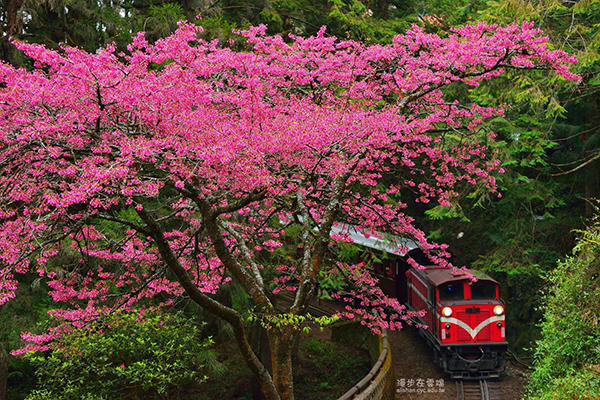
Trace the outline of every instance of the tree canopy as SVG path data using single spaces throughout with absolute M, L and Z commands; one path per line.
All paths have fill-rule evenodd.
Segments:
M 395 300 L 384 296 L 366 266 L 325 260 L 330 243 L 351 240 L 347 235 L 329 236 L 334 223 L 350 223 L 368 235 L 392 234 L 414 239 L 434 263 L 448 266 L 446 246 L 428 242 L 407 211 L 409 199 L 446 205 L 459 194 L 454 188 L 462 182 L 495 192 L 500 161 L 486 150 L 495 136 L 481 127 L 486 118 L 502 115 L 502 110 L 447 98 L 444 89 L 458 85 L 476 86 L 511 69 L 546 69 L 572 81 L 578 78 L 567 69 L 576 60 L 564 52 L 547 48 L 547 39 L 530 23 L 502 27 L 480 23 L 455 29 L 444 38 L 416 26 L 387 45 L 370 45 L 326 36 L 324 28 L 310 38 L 267 36 L 265 25 L 241 32 L 249 47 L 243 50 L 200 38 L 203 29 L 191 23 L 180 23 L 177 32 L 152 44 L 139 32 L 123 54 L 112 44 L 94 53 L 67 46 L 55 51 L 41 45 L 16 42 L 16 47 L 33 59 L 34 70 L 19 69 L 5 63 L 0 66 L 0 305 L 13 297 L 18 283 L 13 274 L 34 270 L 48 280 L 52 299 L 67 306 L 53 314 L 66 323 L 41 336 L 30 335 L 31 350 L 47 349 L 47 341 L 116 307 L 143 306 L 149 297 L 168 303 L 183 294 L 232 325 L 240 351 L 256 376 L 267 399 L 293 398 L 291 352 L 298 330 L 293 317 L 304 315 L 324 269 L 340 275 L 351 287 L 355 299 L 341 316 L 358 316 L 373 329 L 396 328 L 411 315 Z M 249 347 L 240 313 L 216 300 L 214 294 L 234 278 L 254 303 L 254 316 L 268 326 L 273 370 L 271 375 Z M 292 226 L 298 230 L 299 243 L 296 255 L 278 251 L 284 232 Z M 296 296 L 290 309 L 283 315 L 275 310 L 271 296 L 282 289 Z

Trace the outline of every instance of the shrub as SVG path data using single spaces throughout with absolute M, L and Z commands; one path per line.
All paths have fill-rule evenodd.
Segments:
M 76 330 L 57 339 L 52 345 L 53 349 L 49 354 L 33 353 L 27 355 L 36 367 L 40 389 L 33 392 L 27 400 L 58 399 L 83 399 L 90 400 L 111 399 L 174 399 L 187 398 L 183 388 L 189 392 L 197 388 L 206 378 L 201 372 L 206 364 L 214 364 L 215 355 L 207 349 L 212 342 L 210 338 L 202 340 L 198 325 L 178 314 L 168 314 L 148 313 L 142 316 L 126 312 L 119 312 L 104 315 L 88 327 Z
M 542 338 L 538 343 L 535 356 L 535 369 L 528 389 L 530 398 L 546 400 L 571 399 L 600 399 L 600 309 L 598 299 L 600 299 L 600 224 L 597 219 L 593 226 L 582 232 L 573 256 L 560 263 L 558 267 L 550 276 L 551 287 L 544 311 L 545 320 L 542 324 Z

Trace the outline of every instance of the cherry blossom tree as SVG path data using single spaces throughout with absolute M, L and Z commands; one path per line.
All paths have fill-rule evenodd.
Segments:
M 408 198 L 448 205 L 459 195 L 458 185 L 469 184 L 496 192 L 494 174 L 502 172 L 498 161 L 486 152 L 486 143 L 494 138 L 481 127 L 486 118 L 502 115 L 501 110 L 446 99 L 444 87 L 460 85 L 476 86 L 510 68 L 543 68 L 573 80 L 567 65 L 576 61 L 563 52 L 547 49 L 545 37 L 529 23 L 502 27 L 479 24 L 458 28 L 443 39 L 416 26 L 389 45 L 370 45 L 326 36 L 324 27 L 316 37 L 268 37 L 264 25 L 241 33 L 247 38 L 248 49 L 240 52 L 227 44 L 199 40 L 200 27 L 184 22 L 174 34 L 151 45 L 140 32 L 124 54 L 109 46 L 93 54 L 68 46 L 57 52 L 36 44 L 14 43 L 35 62 L 32 71 L 0 64 L 0 305 L 14 296 L 18 283 L 14 275 L 35 271 L 48 282 L 50 297 L 64 306 L 51 312 L 63 324 L 42 335 L 24 334 L 31 344 L 22 351 L 50 349 L 52 338 L 71 326 L 81 327 L 100 313 L 118 307 L 133 308 L 153 297 L 168 304 L 182 294 L 232 325 L 241 354 L 259 381 L 266 399 L 293 399 L 291 354 L 298 327 L 291 323 L 272 322 L 304 315 L 324 270 L 341 275 L 354 292 L 343 316 L 358 317 L 375 331 L 385 328 L 397 329 L 410 316 L 398 301 L 384 296 L 365 265 L 349 265 L 327 258 L 328 247 L 336 241 L 352 241 L 346 234 L 331 235 L 333 224 L 350 223 L 369 236 L 384 232 L 415 240 L 435 264 L 449 265 L 445 246 L 429 243 L 407 212 Z M 254 317 L 268 326 L 272 371 L 268 371 L 249 346 L 242 314 L 215 299 L 218 289 L 234 279 L 254 303 Z M 298 230 L 298 257 L 275 254 L 290 226 Z M 294 294 L 293 304 L 283 315 L 274 308 L 273 295 L 282 289 Z

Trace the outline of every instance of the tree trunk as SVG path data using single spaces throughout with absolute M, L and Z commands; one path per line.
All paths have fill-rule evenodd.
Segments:
M 600 199 L 600 160 L 597 159 L 585 167 L 587 171 L 585 181 L 585 188 L 586 210 L 586 217 L 591 217 L 593 216 L 598 205 L 599 204 L 594 201 Z
M 272 362 L 272 357 L 270 348 L 270 344 L 268 336 L 268 331 L 258 323 L 259 335 L 259 358 L 261 362 L 265 367 L 270 374 L 273 375 Z
M 298 332 L 290 327 L 286 327 L 281 329 L 272 328 L 269 332 L 269 338 L 271 353 L 271 359 L 273 374 L 273 381 L 278 393 L 282 400 L 294 400 L 293 383 L 292 356 L 295 340 Z
M 297 334 L 294 343 L 292 351 L 292 363 L 297 365 L 297 363 L 299 360 L 299 352 L 301 336 L 300 334 Z
M 389 15 L 388 11 L 389 3 L 388 5 L 388 0 L 380 0 L 378 3 L 380 14 L 380 18 L 384 20 L 388 19 Z
M 11 36 L 17 33 L 21 30 L 22 26 L 21 27 L 22 22 L 18 20 L 18 16 L 19 12 L 23 5 L 23 0 L 5 0 L 4 5 L 6 13 L 6 23 L 5 32 L 7 36 Z
M 138 214 L 146 226 L 136 228 L 139 232 L 152 237 L 161 255 L 162 259 L 174 274 L 192 301 L 231 324 L 240 353 L 253 373 L 258 379 L 263 393 L 267 400 L 281 400 L 271 376 L 255 354 L 249 343 L 241 316 L 237 311 L 218 302 L 199 290 L 186 269 L 182 266 L 167 240 L 161 227 L 145 209 L 137 210 Z M 246 280 L 242 271 L 237 271 L 241 278 L 237 281 Z M 226 261 L 231 262 L 233 257 L 229 253 Z M 215 236 L 214 242 L 223 241 L 223 239 Z M 255 303 L 260 303 L 263 298 L 259 298 Z M 255 297 L 259 296 L 254 290 Z
M 7 400 L 7 389 L 8 371 L 10 363 L 9 356 L 6 350 L 5 342 L 0 342 L 0 400 Z

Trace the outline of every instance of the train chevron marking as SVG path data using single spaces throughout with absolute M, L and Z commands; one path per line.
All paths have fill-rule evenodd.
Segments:
M 480 331 L 488 325 L 494 322 L 500 321 L 504 321 L 504 315 L 500 316 L 493 316 L 483 321 L 474 329 L 469 326 L 463 321 L 459 320 L 456 318 L 441 317 L 441 322 L 446 323 L 452 323 L 462 328 L 469 333 L 473 340 Z

